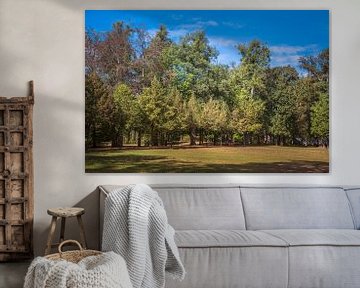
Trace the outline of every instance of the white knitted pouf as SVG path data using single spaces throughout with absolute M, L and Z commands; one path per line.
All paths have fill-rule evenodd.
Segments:
M 107 252 L 100 255 L 86 257 L 76 264 L 68 261 L 60 260 L 55 261 L 47 259 L 43 257 L 37 257 L 31 264 L 29 268 L 25 279 L 24 288 L 50 288 L 54 287 L 63 288 L 86 288 L 90 287 L 107 288 L 132 288 L 125 261 L 121 256 L 112 252 Z

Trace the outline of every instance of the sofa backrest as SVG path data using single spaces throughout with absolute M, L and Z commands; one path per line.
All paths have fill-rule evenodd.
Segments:
M 346 192 L 351 205 L 351 207 L 353 214 L 356 229 L 360 229 L 360 188 L 348 188 L 350 189 L 345 189 Z
M 163 201 L 169 222 L 177 230 L 232 230 L 293 229 L 355 229 L 360 229 L 360 189 L 351 189 L 346 191 L 339 187 L 284 187 L 223 185 L 150 185 L 159 195 Z M 107 185 L 101 187 L 106 193 L 110 193 L 122 186 Z
M 163 201 L 165 209 L 167 213 L 169 223 L 177 230 L 242 230 L 246 229 L 240 194 L 240 190 L 238 186 L 218 187 L 196 186 L 171 186 L 167 187 L 163 186 L 151 186 L 156 190 Z
M 276 229 L 354 229 L 354 223 L 349 201 L 345 192 L 342 188 L 328 187 L 324 188 L 314 187 L 289 188 L 281 187 L 241 187 L 241 196 L 243 204 L 247 230 Z

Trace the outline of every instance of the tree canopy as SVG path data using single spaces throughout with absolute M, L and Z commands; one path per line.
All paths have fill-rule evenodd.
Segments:
M 86 113 L 86 147 L 94 147 L 108 143 L 116 147 L 130 144 L 139 146 L 198 145 L 267 145 L 328 145 L 329 139 L 329 50 L 325 49 L 316 55 L 300 57 L 298 61 L 298 67 L 288 66 L 271 66 L 271 51 L 269 46 L 257 39 L 236 45 L 239 53 L 239 64 L 230 66 L 218 63 L 217 59 L 219 52 L 211 45 L 204 31 L 189 33 L 178 41 L 171 40 L 167 27 L 162 25 L 152 37 L 146 30 L 130 26 L 122 22 L 117 22 L 109 32 L 86 31 L 85 43 Z

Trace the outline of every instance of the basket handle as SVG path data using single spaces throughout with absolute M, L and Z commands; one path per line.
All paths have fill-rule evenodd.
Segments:
M 83 250 L 83 249 L 81 245 L 78 241 L 74 240 L 66 240 L 62 242 L 61 242 L 58 248 L 58 251 L 60 255 L 60 258 L 63 252 L 62 249 L 63 245 L 70 243 L 75 244 L 77 245 L 81 253 Z

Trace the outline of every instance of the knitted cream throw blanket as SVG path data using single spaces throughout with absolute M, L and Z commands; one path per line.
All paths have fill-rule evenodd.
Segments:
M 166 213 L 164 209 L 162 201 L 156 192 L 146 185 L 141 184 L 126 187 L 113 192 L 109 194 L 105 201 L 105 206 L 104 225 L 102 247 L 103 251 L 113 251 L 121 255 L 126 261 L 132 284 L 134 288 L 161 288 L 165 286 L 165 269 L 173 278 L 181 280 L 184 278 L 185 272 L 179 256 L 178 249 L 174 241 L 174 229 L 168 224 Z
M 86 257 L 77 264 L 62 260 L 60 261 L 55 261 L 42 257 L 37 257 L 31 264 L 29 268 L 25 279 L 24 288 L 87 288 L 91 287 L 104 288 L 132 288 L 124 259 L 120 256 L 112 252 L 108 253 L 103 253 L 102 255 Z

